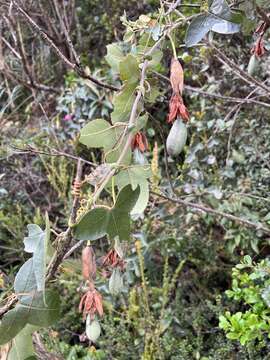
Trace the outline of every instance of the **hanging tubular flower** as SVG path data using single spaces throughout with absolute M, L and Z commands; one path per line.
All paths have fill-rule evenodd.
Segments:
M 170 73 L 170 81 L 172 89 L 174 94 L 178 94 L 178 93 L 182 94 L 184 86 L 184 74 L 182 66 L 178 59 L 172 58 L 171 62 Z
M 85 280 L 90 280 L 95 279 L 96 275 L 96 265 L 95 254 L 92 247 L 91 246 L 87 246 L 83 249 L 82 254 L 82 274 Z
M 173 94 L 170 100 L 169 107 L 169 112 L 167 120 L 168 123 L 172 123 L 179 117 L 183 120 L 187 122 L 189 119 L 189 113 L 186 107 L 180 94 Z
M 132 140 L 131 145 L 132 150 L 139 149 L 142 153 L 146 151 L 148 148 L 148 142 L 146 136 L 141 132 L 137 132 L 139 133 L 136 133 Z
M 172 58 L 171 62 L 170 73 L 170 81 L 173 92 L 170 100 L 169 107 L 169 113 L 167 119 L 167 123 L 172 123 L 179 117 L 186 122 L 189 120 L 189 113 L 183 101 L 182 94 L 184 86 L 184 74 L 182 66 L 178 59 Z
M 96 312 L 102 318 L 103 314 L 102 295 L 95 289 L 93 284 L 91 282 L 87 291 L 82 297 L 80 301 L 79 307 L 79 311 L 83 313 L 83 319 L 85 320 L 87 315 L 89 314 L 91 320 L 93 320 L 95 317 Z

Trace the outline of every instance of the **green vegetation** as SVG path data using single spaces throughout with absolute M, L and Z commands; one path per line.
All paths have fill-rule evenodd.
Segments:
M 0 67 L 0 318 L 0 359 L 36 359 L 197 360 L 260 360 L 270 358 L 270 262 L 269 257 L 270 209 L 269 190 L 270 168 L 269 39 L 269 19 L 266 1 L 130 1 L 43 1 L 29 2 L 5 0 L 1 2 Z

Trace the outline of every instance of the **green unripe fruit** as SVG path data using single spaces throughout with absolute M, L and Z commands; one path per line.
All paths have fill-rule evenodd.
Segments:
M 93 342 L 96 342 L 99 337 L 101 333 L 101 328 L 99 323 L 98 320 L 94 319 L 95 320 L 91 320 L 89 315 L 88 314 L 86 321 L 86 334 L 89 340 Z
M 186 125 L 182 120 L 178 118 L 174 122 L 168 136 L 166 143 L 167 151 L 170 156 L 176 156 L 180 154 L 184 147 L 186 143 L 187 137 L 187 129 Z

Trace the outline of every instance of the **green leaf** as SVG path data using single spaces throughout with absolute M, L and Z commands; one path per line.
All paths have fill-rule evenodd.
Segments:
M 131 213 L 131 215 L 138 215 L 143 213 L 147 206 L 149 199 L 149 185 L 147 181 L 146 181 L 139 184 L 140 192 L 138 199 Z
M 112 239 L 119 235 L 119 240 L 129 240 L 130 234 L 130 217 L 129 215 L 134 206 L 135 205 L 139 195 L 139 191 L 138 187 L 134 192 L 129 184 L 128 185 L 121 190 L 117 198 L 114 208 L 111 210 L 107 230 L 108 235 Z
M 129 166 L 125 169 L 119 172 L 115 177 L 115 184 L 120 188 L 121 188 L 129 184 L 131 184 L 132 189 L 135 190 L 138 185 L 145 182 L 151 175 L 151 170 L 150 165 L 132 165 L 134 166 Z
M 223 19 L 230 21 L 231 19 L 232 14 L 230 9 L 226 1 L 224 0 L 214 0 L 211 5 L 210 10 L 210 12 L 218 16 Z
M 186 35 L 185 41 L 187 48 L 195 45 L 204 38 L 205 35 L 211 30 L 218 33 L 225 34 L 231 34 L 240 31 L 240 26 L 215 15 L 209 14 L 201 14 L 194 18 L 188 28 Z
M 150 165 L 134 165 L 128 167 L 115 176 L 115 184 L 120 188 L 121 188 L 129 184 L 131 184 L 132 189 L 135 190 L 139 185 L 140 191 L 139 196 L 133 209 L 131 213 L 133 215 L 137 215 L 143 213 L 148 203 L 149 197 L 149 186 L 147 180 L 151 175 L 151 170 Z
M 12 339 L 23 329 L 27 322 L 28 313 L 16 307 L 15 308 L 9 311 L 2 317 L 0 325 L 0 345 L 6 344 L 8 342 Z
M 130 218 L 129 214 L 137 201 L 139 194 L 139 189 L 137 189 L 134 192 L 129 184 L 121 190 L 117 198 L 115 205 L 112 209 L 100 208 L 93 209 L 86 213 L 74 228 L 74 233 L 77 240 L 96 240 L 102 237 L 106 234 L 112 239 L 118 235 L 120 240 L 127 240 L 130 235 Z
M 138 63 L 136 59 L 133 55 L 129 54 L 120 62 L 119 68 L 121 80 L 124 81 L 124 85 L 120 92 L 115 95 L 113 101 L 114 110 L 111 115 L 112 122 L 124 122 L 129 120 L 129 118 L 133 103 L 135 99 L 135 92 L 139 82 L 140 75 L 140 71 Z
M 31 258 L 25 262 L 19 270 L 15 278 L 14 285 L 15 293 L 17 294 L 21 294 L 30 293 L 33 291 L 37 290 L 37 284 L 35 275 L 34 271 L 33 258 Z
M 188 28 L 185 39 L 186 47 L 190 47 L 195 45 L 203 39 L 206 34 L 210 31 L 215 22 L 215 17 L 204 14 L 200 14 L 202 15 L 198 15 L 195 19 L 194 18 Z
M 128 82 L 123 86 L 122 90 L 118 93 L 114 95 L 113 102 L 114 109 L 111 115 L 111 118 L 113 123 L 118 122 L 127 122 L 129 119 L 130 114 L 135 98 L 135 93 L 137 85 L 136 83 L 128 83 Z
M 106 162 L 111 163 L 116 163 L 122 153 L 126 143 L 127 135 L 128 137 L 128 131 L 124 137 L 122 136 L 124 131 L 122 126 L 118 126 L 114 125 L 112 128 L 111 138 L 113 145 L 108 147 L 104 147 L 105 154 L 105 158 Z M 131 161 L 131 149 L 129 148 L 126 153 L 122 161 L 121 165 L 129 165 Z
M 1 320 L 0 327 L 0 345 L 4 344 L 8 342 L 12 339 L 24 328 L 26 324 L 29 324 L 42 327 L 46 327 L 51 325 L 57 321 L 59 317 L 60 313 L 60 302 L 59 295 L 55 292 L 51 291 L 47 291 L 45 300 L 43 292 L 36 292 L 28 296 L 23 296 L 18 303 L 15 308 L 9 311 L 5 314 Z
M 82 128 L 80 132 L 80 142 L 85 145 L 92 148 L 97 148 L 108 147 L 112 146 L 112 141 L 111 137 L 112 133 L 110 124 L 106 121 L 102 119 L 98 119 L 91 121 Z
M 35 353 L 32 340 L 32 333 L 38 330 L 40 328 L 35 326 L 30 325 L 26 325 L 13 340 L 11 349 L 8 355 L 8 360 L 25 360 L 32 356 L 35 358 Z
M 45 296 L 45 300 L 43 292 L 36 292 L 31 295 L 22 297 L 19 304 L 14 308 L 21 314 L 26 314 L 26 319 L 27 323 L 38 326 L 42 327 L 46 327 L 50 326 L 56 322 L 59 318 L 60 314 L 60 300 L 59 296 L 57 292 L 51 290 L 47 290 Z
M 120 62 L 124 59 L 124 55 L 120 47 L 117 43 L 112 43 L 114 44 L 107 45 L 107 54 L 105 57 L 105 58 L 107 62 L 111 67 L 113 71 L 118 73 L 119 71 L 119 66 Z
M 128 134 L 126 134 L 124 138 L 122 136 L 124 129 L 125 124 L 116 124 L 112 126 L 106 121 L 102 119 L 98 119 L 92 121 L 82 128 L 80 138 L 80 142 L 89 147 L 96 148 L 104 148 L 105 154 L 105 159 L 107 163 L 113 163 L 117 161 L 125 145 L 125 141 Z M 123 160 L 122 164 L 128 165 L 131 160 L 131 150 L 128 150 Z
M 133 129 L 131 130 L 134 135 L 139 131 L 144 128 L 145 128 L 148 120 L 148 115 L 147 113 L 139 117 L 138 118 L 135 125 Z M 270 220 L 270 217 L 269 218 Z
M 91 210 L 84 215 L 77 225 L 74 230 L 74 234 L 76 239 L 83 240 L 90 240 L 94 241 L 106 235 L 107 223 L 108 225 L 109 210 L 105 208 L 96 208 Z
M 220 316 L 219 317 L 219 327 L 224 330 L 226 331 L 227 330 L 231 328 L 231 324 L 230 323 L 226 318 L 226 317 L 222 315 Z
M 49 234 L 48 222 L 47 221 L 46 228 L 45 232 L 39 226 L 35 224 L 31 224 L 27 226 L 29 232 L 29 236 L 24 238 L 25 250 L 26 252 L 33 253 L 33 268 L 36 280 L 37 288 L 38 291 L 45 291 L 45 280 L 46 266 L 47 246 Z
M 120 62 L 119 66 L 120 76 L 120 77 L 122 81 L 126 81 L 130 83 L 136 82 L 135 83 L 139 82 L 140 74 L 139 66 L 137 60 L 133 55 L 129 54 Z

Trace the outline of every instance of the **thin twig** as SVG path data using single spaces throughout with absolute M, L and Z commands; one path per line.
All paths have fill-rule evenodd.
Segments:
M 80 161 L 84 163 L 92 166 L 96 167 L 98 166 L 94 163 L 77 156 L 61 151 L 58 150 L 50 147 L 51 152 L 48 152 L 37 149 L 32 146 L 28 145 L 27 144 L 26 148 L 20 148 L 13 145 L 11 145 L 9 146 L 19 152 L 16 153 L 19 154 L 39 154 L 49 156 L 55 156 L 66 157 L 72 159 L 76 161 Z
M 217 216 L 223 217 L 250 228 L 254 228 L 256 230 L 260 230 L 267 234 L 270 234 L 270 228 L 265 227 L 261 224 L 259 223 L 255 223 L 245 219 L 237 217 L 237 216 L 213 209 L 202 204 L 199 204 L 191 202 L 177 198 L 173 198 L 162 194 L 151 191 L 152 194 L 164 199 L 172 202 L 178 204 L 195 209 L 199 210 L 203 212 L 211 214 Z
M 215 46 L 209 42 L 207 42 L 210 47 L 216 52 L 216 55 L 217 59 L 225 65 L 229 66 L 234 73 L 243 80 L 248 83 L 252 85 L 256 85 L 260 88 L 267 92 L 266 96 L 270 97 L 270 88 L 265 85 L 250 75 L 248 74 L 243 70 L 236 64 L 225 55 L 223 51 L 220 50 Z
M 253 98 L 238 98 L 229 96 L 225 96 L 220 94 L 207 92 L 195 87 L 190 86 L 185 84 L 185 88 L 188 92 L 197 93 L 205 97 L 213 98 L 217 98 L 228 102 L 243 103 L 250 104 L 252 103 L 260 105 L 265 107 L 269 107 L 270 109 L 270 104 L 260 101 L 256 100 Z M 153 70 L 151 70 L 154 74 L 168 82 L 170 82 L 170 80 L 168 77 Z M 259 95 L 255 97 L 264 97 L 268 94 L 264 93 Z
M 49 281 L 55 274 L 59 266 L 62 262 L 70 246 L 72 239 L 72 226 L 76 221 L 77 210 L 80 202 L 80 198 L 75 195 L 73 201 L 70 217 L 69 226 L 65 232 L 59 235 L 58 242 L 58 247 L 48 267 L 47 272 L 46 281 Z M 83 165 L 81 161 L 79 159 L 77 166 L 77 170 L 75 180 L 80 183 L 82 176 Z
M 85 79 L 87 79 L 91 81 L 97 85 L 114 91 L 118 91 L 120 89 L 119 88 L 112 85 L 106 84 L 90 75 L 86 73 L 86 71 L 82 68 L 83 67 L 79 64 L 74 63 L 67 58 L 55 43 L 53 39 L 41 28 L 23 8 L 14 0 L 13 3 L 14 6 L 25 19 L 30 26 L 35 29 L 46 42 L 53 48 L 56 53 L 64 62 L 67 65 L 75 71 L 81 77 Z
M 81 240 L 77 242 L 74 246 L 69 249 L 69 250 L 65 255 L 63 260 L 65 260 L 76 250 L 80 247 L 82 246 L 85 241 L 86 240 Z

